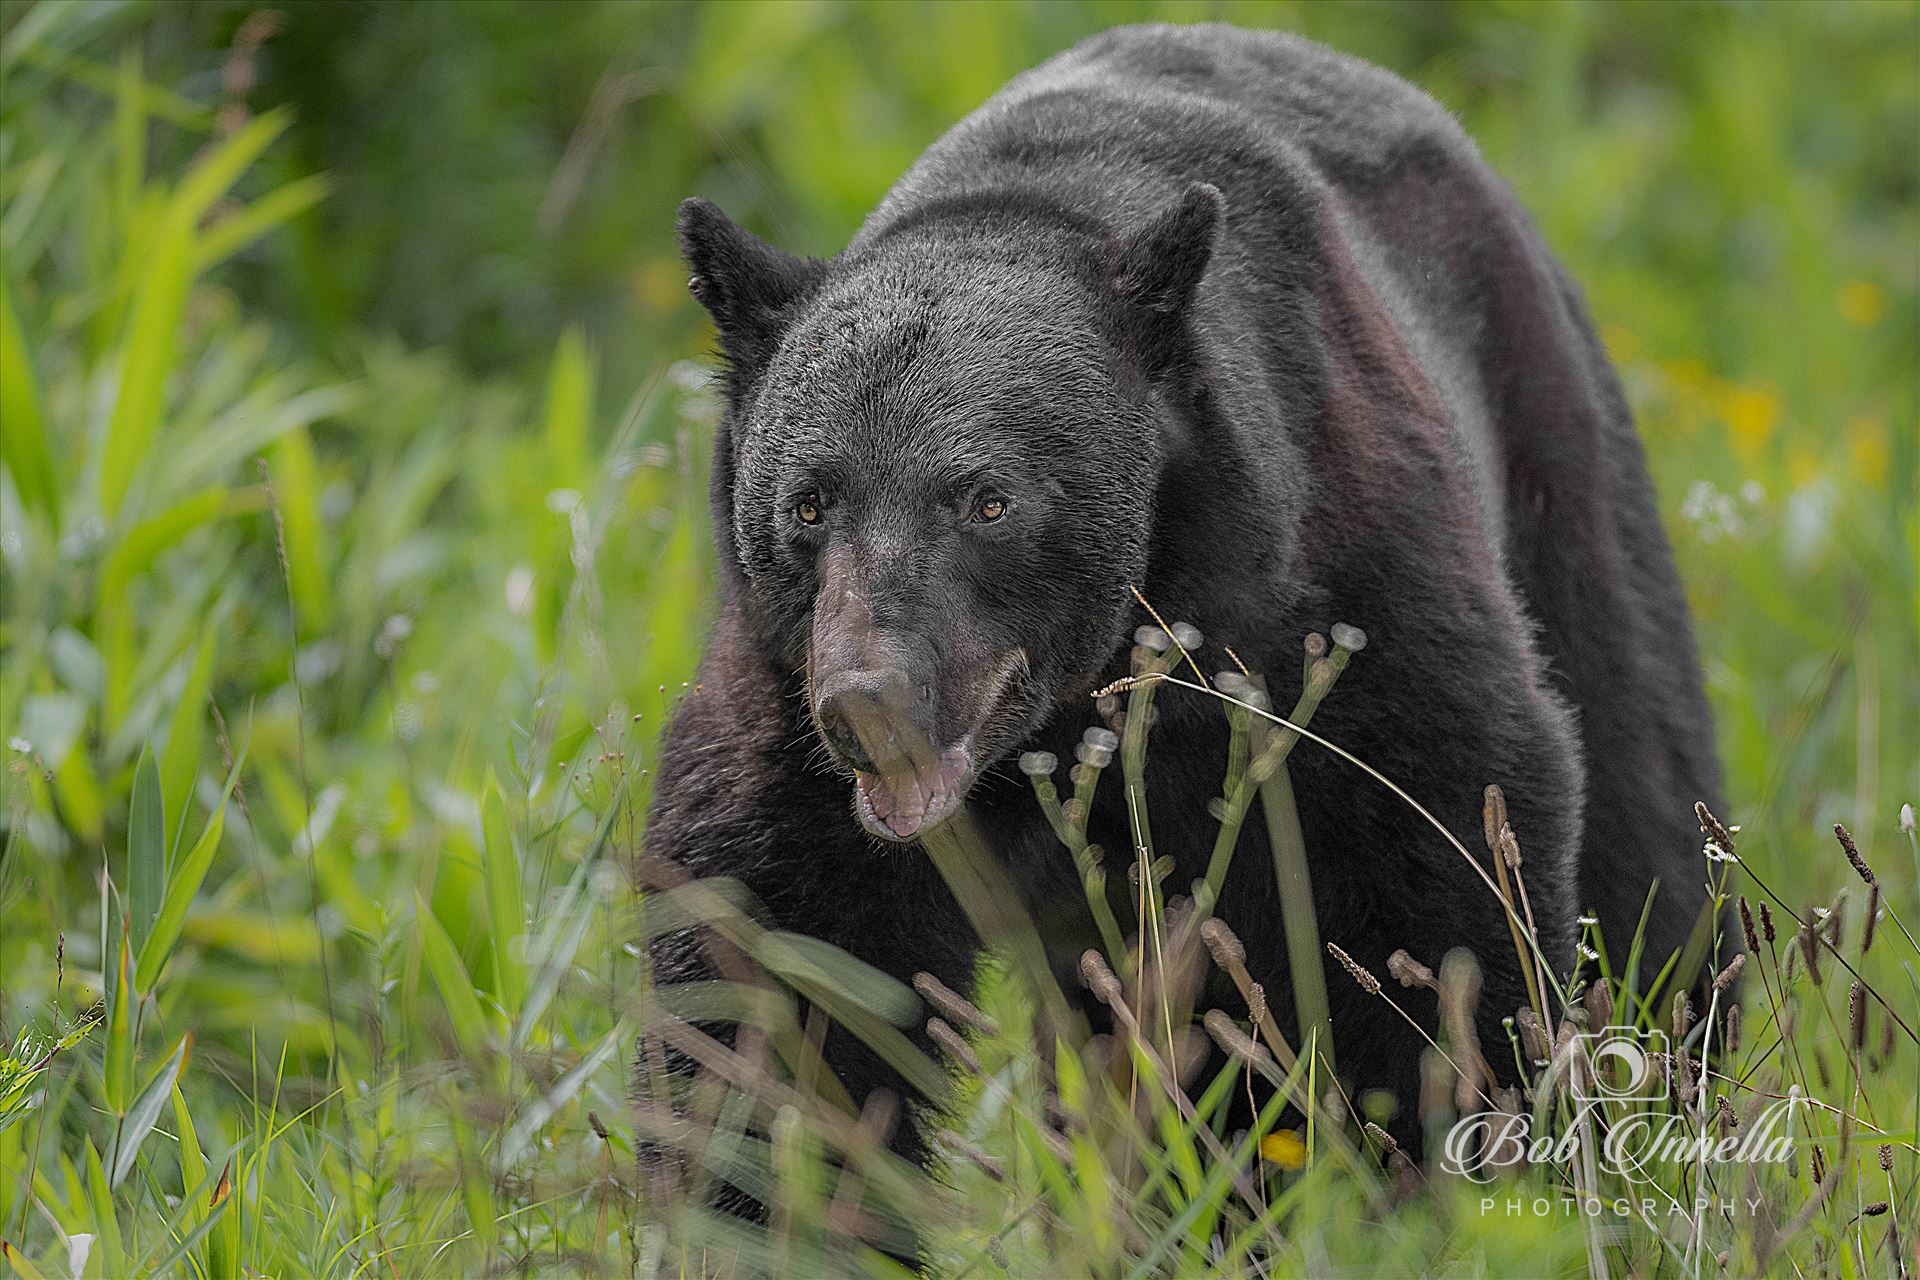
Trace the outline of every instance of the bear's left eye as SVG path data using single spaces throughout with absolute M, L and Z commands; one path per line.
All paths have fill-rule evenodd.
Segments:
M 1007 512 L 1008 506 L 1005 500 L 996 496 L 989 496 L 982 499 L 977 503 L 974 514 L 975 520 L 982 523 L 990 523 L 1000 520 Z

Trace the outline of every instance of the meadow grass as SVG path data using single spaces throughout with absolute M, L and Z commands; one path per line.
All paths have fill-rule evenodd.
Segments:
M 1690 1010 L 1627 990 L 1634 940 L 1591 938 L 1579 974 L 1541 973 L 1506 1045 L 1470 1044 L 1474 975 L 1456 957 L 1400 956 L 1389 974 L 1349 973 L 1373 998 L 1441 1003 L 1419 1112 L 1436 1136 L 1485 1099 L 1549 1137 L 1672 1116 L 1680 1134 L 1749 1135 L 1790 1098 L 1791 1159 L 1725 1167 L 1666 1158 L 1636 1187 L 1586 1156 L 1507 1159 L 1486 1185 L 1390 1148 L 1326 1069 L 1338 1034 L 1276 1024 L 1213 908 L 1224 874 L 1175 885 L 1143 819 L 1140 856 L 1086 845 L 1088 805 L 1125 805 L 1155 761 L 1144 736 L 1093 737 L 1074 764 L 1029 760 L 1036 807 L 1083 878 L 1102 941 L 1081 972 L 1115 1033 L 1073 1041 L 983 853 L 956 836 L 928 846 L 1001 945 L 977 992 L 911 988 L 765 923 L 728 883 L 638 891 L 655 734 L 692 677 L 712 574 L 702 495 L 716 398 L 689 336 L 647 344 L 643 360 L 576 330 L 541 333 L 539 367 L 486 373 L 390 332 L 315 330 L 273 300 L 366 280 L 365 247 L 323 213 L 358 172 L 310 173 L 287 140 L 300 123 L 247 97 L 260 28 L 182 74 L 189 10 L 9 4 L 0 13 L 0 574 L 0 715 L 7 741 L 0 892 L 0 1235 L 16 1275 L 893 1274 L 914 1240 L 948 1274 L 1912 1274 L 1920 1078 L 1915 948 L 1920 861 L 1901 803 L 1920 793 L 1916 237 L 1911 4 L 1783 11 L 1488 10 L 1250 9 L 1409 71 L 1458 110 L 1584 283 L 1641 422 L 1699 624 L 1732 799 L 1704 836 L 1699 874 L 1753 923 L 1744 971 Z M 770 172 L 823 249 L 942 125 L 1051 44 L 1145 9 L 968 10 L 953 67 L 929 68 L 916 27 L 885 8 L 684 17 L 695 47 L 670 97 L 722 142 L 660 160 L 745 192 Z M 1317 699 L 1365 696 L 1365 651 L 1337 683 L 1313 673 L 1354 650 L 1322 639 L 1299 671 L 1212 682 L 1232 731 L 1211 863 L 1233 856 L 1242 823 L 1263 822 L 1290 881 L 1285 752 L 1309 749 Z M 830 1020 L 866 1038 L 932 1095 L 933 1176 L 891 1157 L 882 1139 L 912 1105 L 845 1107 L 816 1048 Z M 1577 1034 L 1610 1023 L 1666 1035 L 1665 1098 L 1580 1119 Z M 677 990 L 649 984 L 648 940 L 689 923 L 729 955 L 725 980 Z M 1523 879 L 1495 822 L 1452 836 L 1514 909 L 1507 944 L 1531 955 Z M 1191 696 L 1177 618 L 1150 633 L 1125 702 Z M 705 1207 L 722 1180 L 771 1207 L 763 1228 Z M 663 215 L 634 284 L 679 278 Z M 1194 1006 L 1204 967 L 1224 968 L 1239 1005 Z M 854 104 L 880 102 L 892 133 L 863 149 Z M 658 1078 L 670 1049 L 700 1063 L 691 1090 Z M 1516 1091 L 1491 1088 L 1480 1062 L 1513 1063 Z M 767 110 L 769 83 L 820 111 Z M 934 1059 L 905 1037 L 933 1016 Z M 1194 1075 L 1197 1045 L 1226 1065 Z

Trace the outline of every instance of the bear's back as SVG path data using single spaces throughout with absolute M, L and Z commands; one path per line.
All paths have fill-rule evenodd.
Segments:
M 931 202 L 987 198 L 996 192 L 1023 192 L 1083 210 L 1114 225 L 1152 213 L 1188 181 L 1208 180 L 1232 195 L 1324 184 L 1341 187 L 1389 169 L 1410 150 L 1434 157 L 1463 176 L 1490 177 L 1474 145 L 1447 111 L 1430 96 L 1388 71 L 1293 35 L 1214 24 L 1182 26 L 1145 24 L 1116 28 L 1092 37 L 1017 77 L 932 145 L 892 189 L 853 243 L 856 249 Z

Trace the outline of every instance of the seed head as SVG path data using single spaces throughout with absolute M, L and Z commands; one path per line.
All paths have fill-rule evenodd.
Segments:
M 995 1181 L 1005 1181 L 1007 1175 L 1002 1162 L 986 1153 L 980 1148 L 949 1129 L 942 1129 L 936 1137 L 940 1144 L 977 1167 Z
M 1330 629 L 1330 636 L 1334 646 L 1355 654 L 1365 648 L 1367 641 L 1366 633 L 1359 627 L 1344 623 L 1335 623 Z
M 1201 936 L 1216 964 L 1223 969 L 1230 970 L 1245 966 L 1245 953 L 1243 945 L 1231 929 L 1225 922 L 1217 918 L 1209 918 L 1200 927 Z
M 1499 851 L 1510 869 L 1517 870 L 1521 865 L 1521 852 L 1517 836 L 1509 824 L 1501 829 L 1499 840 Z
M 1735 842 L 1730 831 L 1708 808 L 1703 802 L 1696 802 L 1695 813 L 1703 836 L 1727 854 L 1732 854 L 1735 850 Z
M 1748 952 L 1757 952 L 1760 947 L 1749 902 L 1744 895 L 1739 895 L 1738 908 Z
M 1822 977 L 1819 966 L 1820 940 L 1813 920 L 1810 915 L 1798 936 L 1802 957 L 1810 978 L 1816 986 L 1821 985 Z
M 1052 776 L 1058 766 L 1058 759 L 1053 753 L 1041 751 L 1030 751 L 1022 754 L 1018 762 L 1021 772 L 1030 777 Z
M 1390 974 L 1406 988 L 1423 987 L 1437 990 L 1437 981 L 1431 969 L 1415 959 L 1404 949 L 1398 949 L 1388 958 L 1387 965 Z
M 1308 660 L 1315 660 L 1324 656 L 1327 651 L 1327 639 L 1318 632 L 1310 632 L 1305 636 L 1303 646 Z
M 1270 1056 L 1264 1048 L 1249 1037 L 1222 1011 L 1215 1009 L 1207 1012 L 1203 1021 L 1206 1030 L 1223 1051 L 1240 1061 L 1257 1064 L 1266 1062 Z
M 1342 965 L 1367 994 L 1377 996 L 1383 992 L 1379 980 L 1336 944 L 1329 942 L 1326 948 Z
M 1552 1050 L 1543 1027 L 1531 1007 L 1523 1006 L 1516 1011 L 1515 1021 L 1520 1033 L 1523 1050 L 1530 1061 L 1538 1064 L 1546 1062 L 1552 1056 Z
M 1762 901 L 1759 905 L 1762 930 L 1763 937 L 1768 944 L 1772 944 L 1776 939 L 1776 931 L 1771 912 L 1766 902 Z
M 967 999 L 951 989 L 930 973 L 921 972 L 914 975 L 913 986 L 920 995 L 950 1020 L 972 1027 L 985 1035 L 997 1035 L 998 1027 L 994 1020 Z
M 1609 984 L 1604 980 L 1596 980 L 1587 989 L 1583 1001 L 1589 1016 L 1589 1028 L 1612 1026 L 1614 1011 L 1614 1005 Z
M 1723 993 L 1737 980 L 1746 962 L 1746 953 L 1740 953 L 1735 955 L 1727 965 L 1713 980 L 1713 988 L 1715 992 Z
M 1135 645 L 1154 654 L 1164 654 L 1172 645 L 1172 637 L 1158 626 L 1147 624 L 1137 628 L 1134 634 Z
M 1103 769 L 1111 763 L 1113 755 L 1111 750 L 1082 742 L 1075 747 L 1075 758 L 1079 765 L 1095 771 Z M 1078 784 L 1081 779 L 1077 776 L 1073 779 Z M 1077 775 L 1080 770 L 1076 767 L 1073 773 Z
M 1082 954 L 1081 970 L 1084 983 L 1102 1002 L 1110 1005 L 1122 995 L 1120 983 L 1105 960 L 1097 950 L 1089 949 Z
M 1674 1061 L 1676 1090 L 1683 1106 L 1691 1107 L 1697 1093 L 1697 1083 L 1691 1056 L 1685 1049 L 1677 1049 L 1672 1056 Z
M 1867 1012 L 1864 983 L 1856 979 L 1850 986 L 1849 997 L 1850 1037 L 1856 1055 L 1863 1050 L 1866 1042 Z
M 984 1075 L 984 1068 L 969 1044 L 943 1019 L 935 1017 L 928 1020 L 927 1029 L 930 1037 L 956 1062 L 975 1075 Z
M 1503 793 L 1500 787 L 1490 784 L 1484 789 L 1483 824 L 1485 841 L 1490 851 L 1499 851 L 1500 831 L 1509 823 Z
M 1841 845 L 1848 860 L 1858 875 L 1870 886 L 1878 885 L 1876 877 L 1859 852 L 1853 839 L 1844 825 L 1836 823 L 1833 827 L 1834 834 Z

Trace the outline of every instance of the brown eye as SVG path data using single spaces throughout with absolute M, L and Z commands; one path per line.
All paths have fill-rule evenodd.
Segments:
M 995 498 L 988 498 L 980 502 L 976 510 L 976 520 L 987 523 L 997 521 L 1005 515 L 1007 506 L 1003 499 Z
M 821 512 L 816 499 L 810 495 L 799 500 L 795 508 L 795 514 L 802 523 L 808 525 L 817 525 L 821 518 Z

